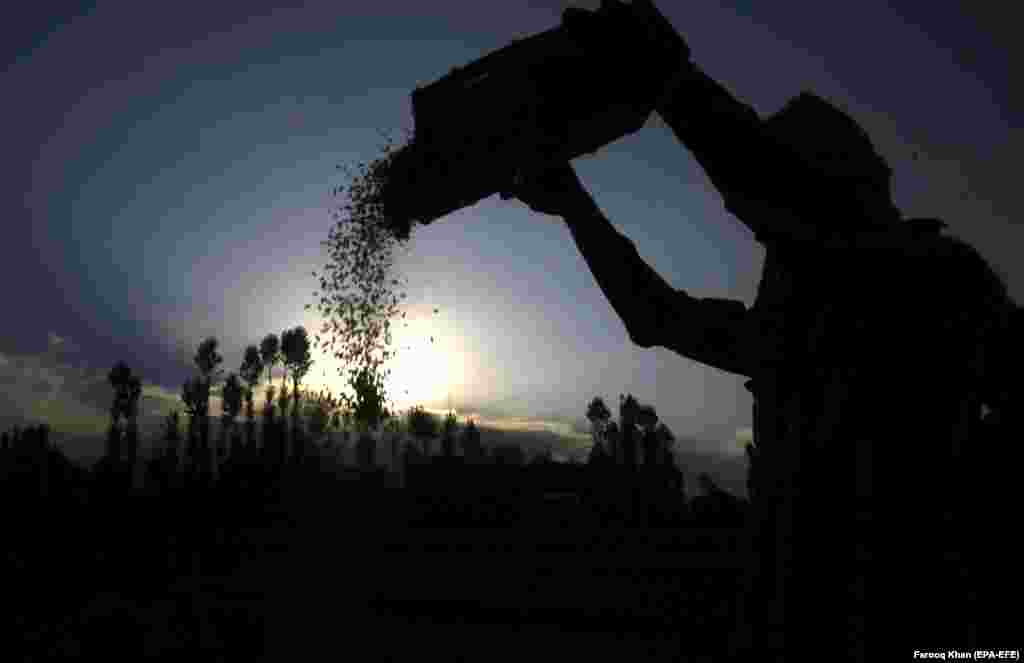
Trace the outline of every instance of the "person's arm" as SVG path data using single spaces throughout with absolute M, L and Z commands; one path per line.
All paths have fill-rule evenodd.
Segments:
M 630 339 L 637 345 L 644 348 L 659 346 L 672 350 L 695 361 L 732 373 L 747 375 L 751 367 L 748 348 L 740 341 L 748 313 L 742 302 L 727 300 L 693 298 L 684 291 L 671 287 L 640 257 L 633 242 L 618 232 L 595 206 L 566 215 L 564 219 L 578 248 L 599 286 L 626 327 Z
M 641 95 L 652 94 L 653 109 L 665 120 L 677 138 L 691 151 L 723 197 L 725 207 L 754 232 L 760 242 L 776 238 L 821 241 L 822 217 L 841 215 L 856 217 L 878 210 L 864 210 L 858 192 L 847 182 L 833 177 L 805 161 L 788 144 L 775 138 L 755 111 L 732 96 L 731 92 L 692 63 L 690 49 L 684 38 L 650 0 L 633 0 L 629 6 L 617 0 L 609 0 L 597 11 L 570 8 L 563 13 L 563 25 L 572 39 L 594 58 L 595 65 L 614 72 L 606 84 L 632 90 Z M 618 44 L 614 57 L 609 61 L 608 43 Z
M 599 286 L 624 324 L 631 340 L 642 348 L 661 346 L 694 360 L 729 372 L 748 375 L 752 365 L 752 354 L 743 340 L 749 314 L 742 302 L 719 299 L 698 299 L 670 286 L 640 257 L 633 242 L 618 232 L 601 212 L 568 163 L 560 163 L 534 173 L 524 173 L 515 191 L 503 193 L 503 197 L 515 196 L 535 211 L 563 217 L 578 248 Z
M 770 237 L 773 230 L 784 229 L 788 237 L 813 239 L 820 218 L 850 196 L 840 185 L 809 165 L 790 148 L 768 132 L 763 121 L 753 109 L 735 98 L 727 89 L 687 60 L 681 60 L 678 72 L 666 85 L 655 109 L 677 137 L 692 153 L 722 196 L 725 207 L 753 231 L 760 241 Z

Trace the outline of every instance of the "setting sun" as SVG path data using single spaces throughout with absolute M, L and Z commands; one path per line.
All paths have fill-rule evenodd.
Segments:
M 403 409 L 415 404 L 443 404 L 449 396 L 454 397 L 463 393 L 466 380 L 466 366 L 465 355 L 458 347 L 458 334 L 443 321 L 415 318 L 408 321 L 408 327 L 400 327 L 393 340 L 398 352 L 392 365 L 388 386 L 389 393 L 398 408 Z
M 456 399 L 466 395 L 467 373 L 467 361 L 465 353 L 460 349 L 459 337 L 446 321 L 420 315 L 395 322 L 391 348 L 395 351 L 395 357 L 383 366 L 392 372 L 386 382 L 388 398 L 400 412 L 414 405 L 445 405 L 449 397 Z M 338 374 L 339 361 L 325 348 L 313 349 L 314 368 L 306 384 L 314 390 L 326 387 L 336 394 L 349 392 L 345 376 Z M 308 316 L 304 322 L 307 328 L 319 330 L 322 323 L 318 317 Z

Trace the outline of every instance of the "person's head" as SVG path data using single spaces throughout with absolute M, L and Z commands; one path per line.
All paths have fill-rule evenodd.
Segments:
M 879 155 L 867 134 L 849 115 L 813 93 L 803 92 L 766 120 L 770 133 L 780 142 L 786 145 L 817 170 L 831 177 L 847 181 L 855 192 L 861 205 L 861 210 L 851 210 L 851 216 L 868 225 L 882 225 L 900 220 L 900 215 L 892 200 L 890 183 L 892 171 L 885 159 Z M 845 211 L 836 209 L 837 217 Z

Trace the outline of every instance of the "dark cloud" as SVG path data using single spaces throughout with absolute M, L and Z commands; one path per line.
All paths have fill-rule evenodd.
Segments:
M 181 411 L 183 409 L 183 405 L 177 395 L 158 387 L 150 386 L 148 394 L 145 390 L 140 400 L 140 416 L 161 418 L 174 409 Z
M 113 401 L 113 390 L 105 378 L 97 375 L 93 375 L 70 384 L 68 388 L 63 390 L 65 394 L 82 404 L 95 410 L 100 414 L 106 414 L 109 410 Z

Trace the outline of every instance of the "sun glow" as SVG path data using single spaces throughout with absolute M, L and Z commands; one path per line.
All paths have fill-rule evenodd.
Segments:
M 467 370 L 467 357 L 461 349 L 460 338 L 444 320 L 428 319 L 428 314 L 415 315 L 408 313 L 407 319 L 394 321 L 391 347 L 396 356 L 383 365 L 392 372 L 385 383 L 388 398 L 400 413 L 414 405 L 445 407 L 450 397 L 454 401 L 466 396 Z M 338 374 L 340 363 L 325 347 L 312 350 L 315 363 L 306 384 L 315 391 L 325 387 L 336 395 L 351 392 L 347 384 L 347 376 Z M 312 332 L 321 328 L 321 322 L 316 316 L 305 321 L 305 326 Z
M 459 336 L 443 321 L 427 320 L 423 318 L 414 318 L 407 321 L 408 327 L 399 326 L 394 338 L 396 353 L 387 387 L 396 406 L 401 410 L 417 404 L 442 406 L 449 398 L 456 399 L 463 395 L 466 381 L 466 357 L 459 347 Z

